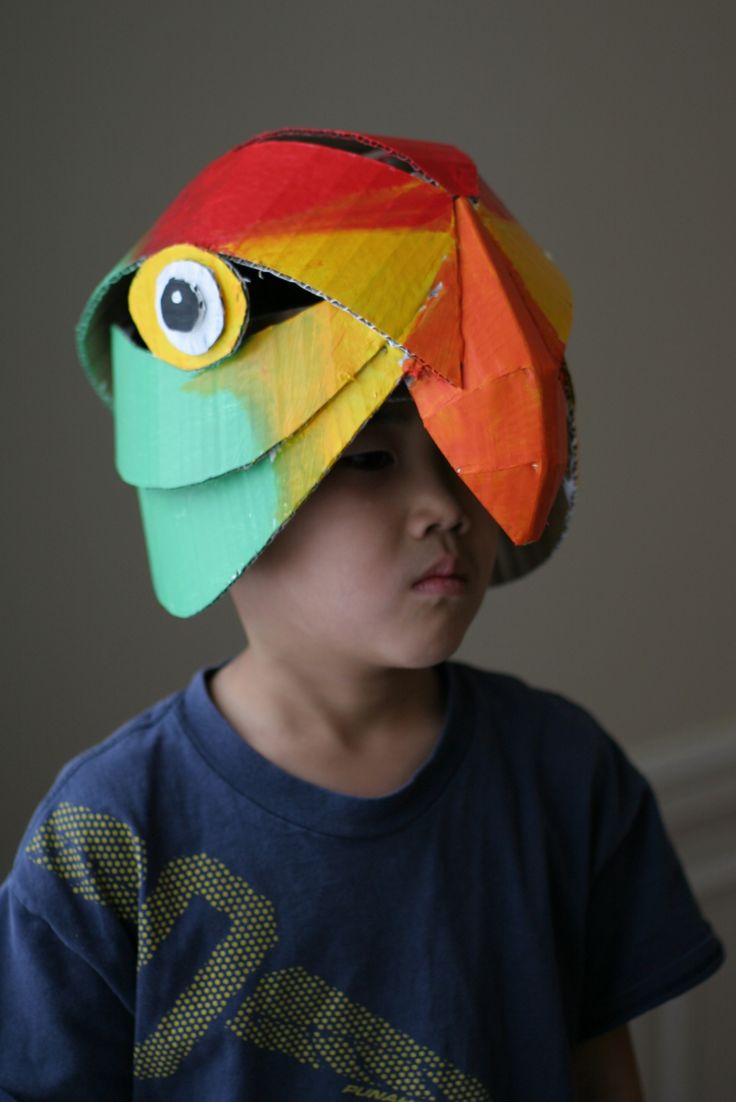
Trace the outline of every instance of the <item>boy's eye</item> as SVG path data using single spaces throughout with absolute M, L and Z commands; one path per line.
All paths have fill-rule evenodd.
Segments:
M 346 455 L 341 458 L 340 462 L 358 470 L 372 471 L 381 469 L 391 464 L 394 458 L 391 452 L 383 450 L 374 450 Z

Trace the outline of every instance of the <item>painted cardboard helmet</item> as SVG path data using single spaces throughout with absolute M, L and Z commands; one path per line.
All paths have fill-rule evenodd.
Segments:
M 564 532 L 574 493 L 573 394 L 563 355 L 571 319 L 571 297 L 564 278 L 479 176 L 472 159 L 450 145 L 327 130 L 283 130 L 259 135 L 210 164 L 182 191 L 151 229 L 93 292 L 77 328 L 79 356 L 97 393 L 114 411 L 117 470 L 123 479 L 137 488 L 155 593 L 173 615 L 191 616 L 218 598 L 284 526 L 369 418 L 403 380 L 425 426 L 453 468 L 496 520 L 503 532 L 493 584 L 523 575 L 546 559 Z

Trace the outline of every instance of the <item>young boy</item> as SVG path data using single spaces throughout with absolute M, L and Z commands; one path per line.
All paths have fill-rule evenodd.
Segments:
M 320 1100 L 346 1095 L 392 1102 L 641 1099 L 626 1022 L 704 979 L 720 965 L 723 950 L 696 906 L 661 823 L 651 789 L 613 741 L 576 705 L 514 679 L 450 661 L 492 583 L 522 574 L 541 562 L 560 539 L 574 485 L 570 390 L 562 358 L 570 312 L 564 281 L 481 180 L 469 158 L 452 147 L 337 132 L 292 131 L 260 136 L 206 168 L 95 294 L 80 329 L 82 360 L 101 395 L 115 407 L 117 469 L 138 488 L 156 593 L 170 612 L 190 616 L 228 589 L 248 639 L 242 654 L 194 679 L 67 766 L 34 816 L 0 900 L 0 1099 L 193 1099 Z

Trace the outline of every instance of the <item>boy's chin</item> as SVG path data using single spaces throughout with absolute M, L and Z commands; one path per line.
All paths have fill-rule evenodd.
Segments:
M 464 630 L 452 634 L 446 633 L 441 637 L 433 638 L 426 638 L 412 645 L 408 644 L 402 648 L 397 648 L 395 661 L 391 664 L 399 668 L 410 669 L 422 669 L 434 666 L 449 659 L 456 653 L 462 642 L 465 634 Z

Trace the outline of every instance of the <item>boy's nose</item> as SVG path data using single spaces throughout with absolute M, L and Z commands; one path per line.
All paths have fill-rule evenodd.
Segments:
M 422 538 L 426 531 L 435 527 L 445 530 L 453 530 L 460 534 L 465 533 L 470 525 L 467 496 L 470 492 L 437 447 L 419 467 L 411 489 L 411 517 L 410 524 L 413 536 Z

